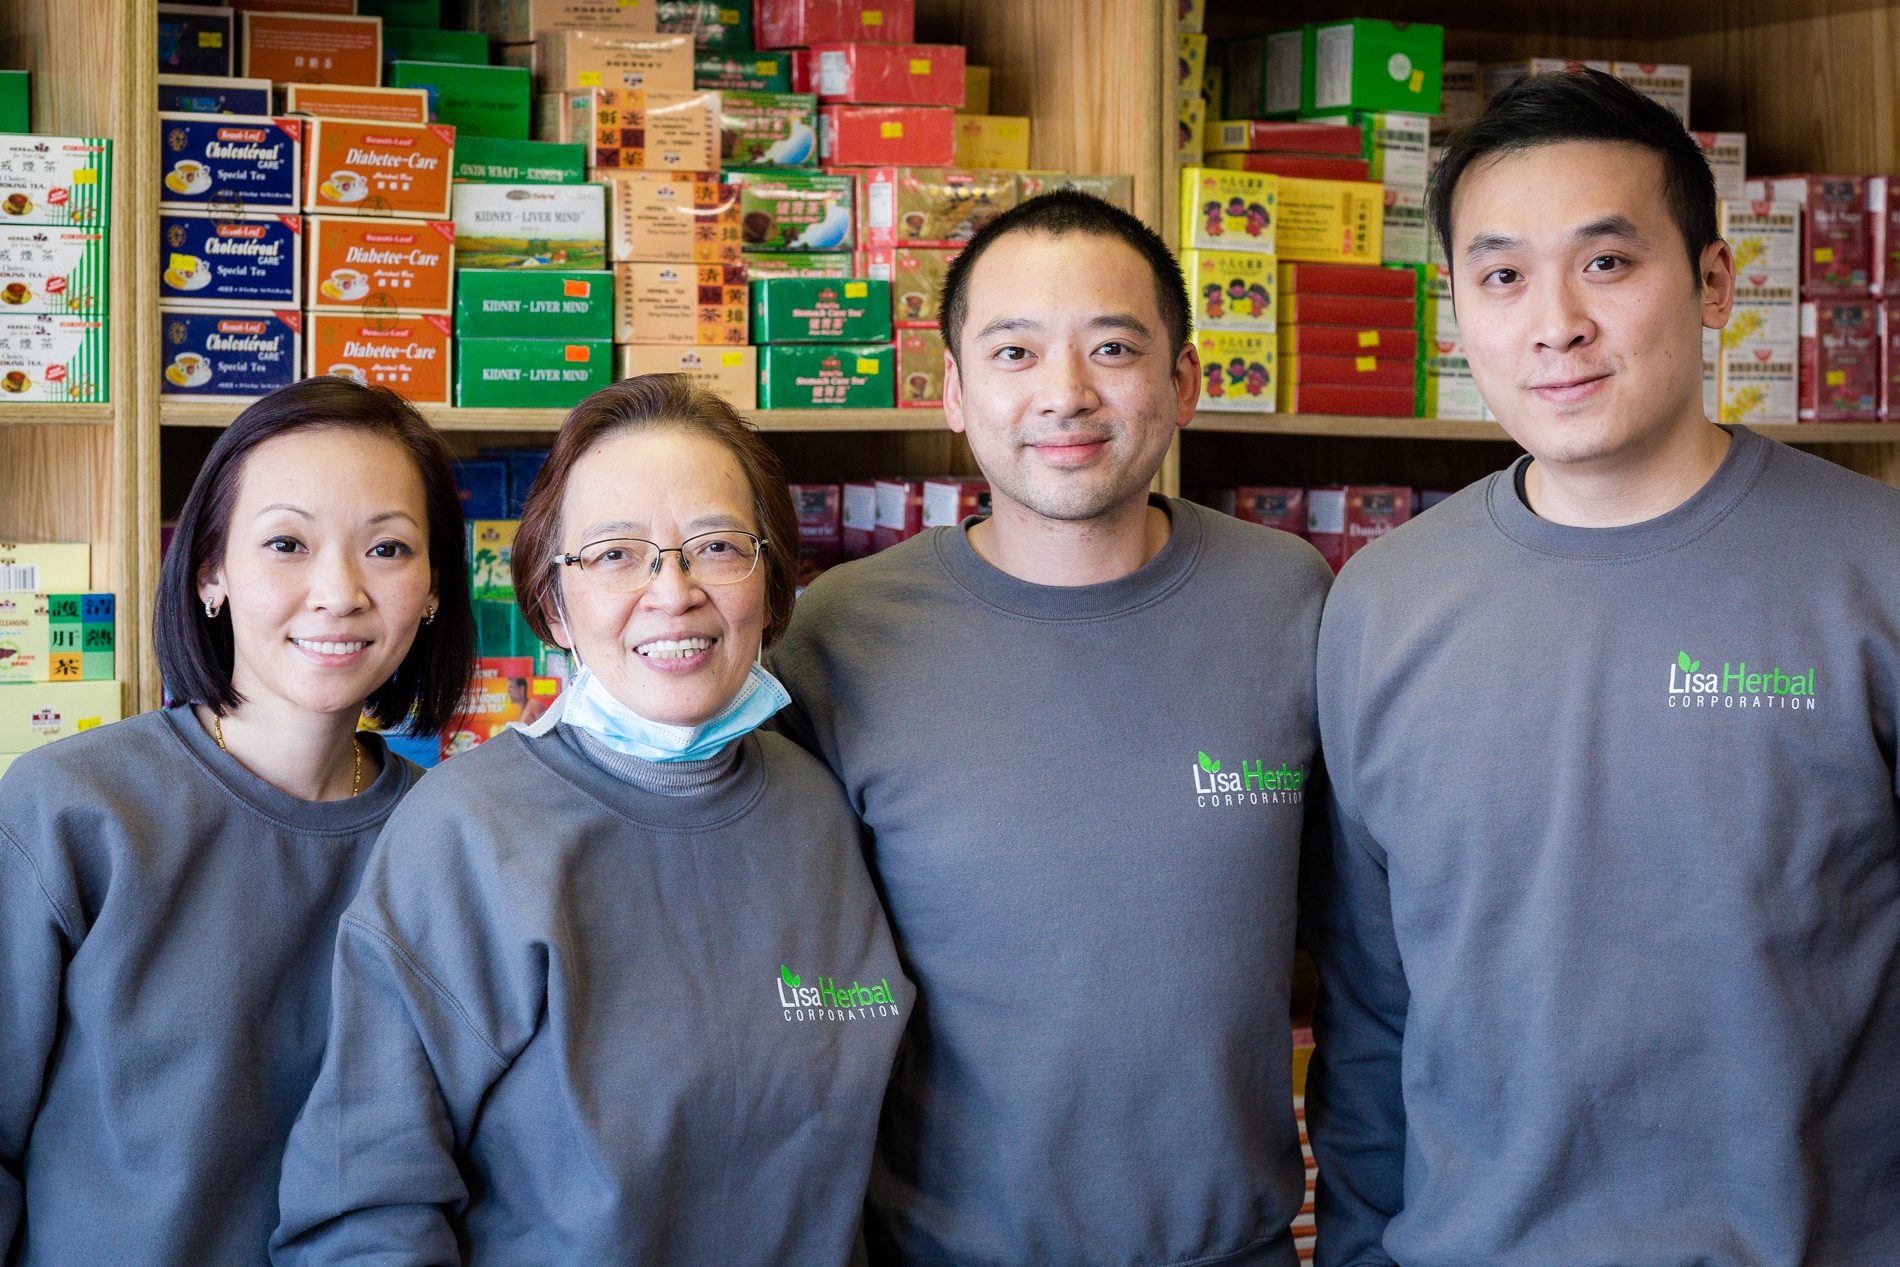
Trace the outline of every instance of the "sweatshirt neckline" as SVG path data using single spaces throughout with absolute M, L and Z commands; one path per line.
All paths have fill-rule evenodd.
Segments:
M 161 713 L 174 734 L 205 772 L 235 799 L 270 820 L 297 831 L 311 834 L 346 835 L 379 826 L 406 792 L 411 781 L 406 763 L 389 751 L 380 734 L 358 730 L 355 741 L 365 746 L 366 762 L 372 755 L 381 761 L 380 773 L 357 796 L 333 801 L 307 801 L 284 792 L 256 775 L 220 747 L 198 720 L 189 704 L 167 707 Z
M 1492 522 L 1506 538 L 1537 553 L 1584 562 L 1628 562 L 1654 557 L 1695 541 L 1726 518 L 1748 494 L 1762 475 L 1772 448 L 1768 441 L 1743 426 L 1724 426 L 1733 438 L 1721 463 L 1705 484 L 1680 505 L 1654 518 L 1633 524 L 1607 528 L 1589 528 L 1558 524 L 1538 516 L 1516 493 L 1519 474 L 1531 460 L 1528 454 L 1489 480 L 1486 490 L 1486 506 Z
M 941 566 L 960 587 L 985 604 L 1014 616 L 1052 622 L 1097 620 L 1125 614 L 1168 595 L 1186 579 L 1200 555 L 1206 529 L 1194 505 L 1151 493 L 1146 504 L 1161 510 L 1171 521 L 1168 540 L 1157 554 L 1133 572 L 1110 581 L 1080 586 L 1051 586 L 1029 582 L 1010 575 L 982 558 L 969 541 L 969 530 L 978 520 L 974 517 L 936 534 L 935 546 Z
M 555 773 L 594 799 L 610 813 L 644 827 L 670 831 L 703 831 L 721 827 L 747 814 L 762 797 L 767 778 L 764 759 L 757 734 L 746 734 L 735 743 L 712 762 L 727 766 L 718 779 L 686 796 L 643 786 L 606 769 L 585 750 L 580 733 L 570 726 L 559 724 L 543 735 L 518 734 L 528 751 Z

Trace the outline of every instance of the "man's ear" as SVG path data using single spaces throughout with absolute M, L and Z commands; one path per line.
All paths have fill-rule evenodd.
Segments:
M 1736 287 L 1735 265 L 1731 248 L 1726 241 L 1718 239 L 1703 250 L 1698 275 L 1702 309 L 1702 326 L 1707 329 L 1721 329 L 1727 324 L 1732 310 Z
M 1191 339 L 1180 349 L 1173 371 L 1177 402 L 1176 424 L 1178 429 L 1186 426 L 1193 420 L 1202 388 L 1201 367 L 1195 342 Z
M 956 358 L 947 347 L 944 354 L 944 373 L 943 406 L 947 425 L 952 432 L 963 433 L 966 427 L 962 408 L 960 375 Z

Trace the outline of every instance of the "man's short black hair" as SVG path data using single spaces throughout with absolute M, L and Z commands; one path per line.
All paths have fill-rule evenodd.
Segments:
M 1174 353 L 1186 345 L 1190 333 L 1185 281 L 1178 262 L 1161 237 L 1135 216 L 1094 195 L 1073 189 L 1060 189 L 1031 198 L 1003 213 L 980 229 L 949 266 L 943 290 L 939 324 L 947 349 L 960 363 L 959 340 L 966 314 L 969 278 L 979 258 L 996 240 L 1010 233 L 1039 232 L 1055 235 L 1075 233 L 1118 239 L 1133 247 L 1147 262 L 1153 274 L 1159 311 Z
M 172 699 L 199 703 L 224 716 L 243 702 L 233 683 L 234 643 L 228 606 L 208 618 L 196 594 L 200 575 L 223 564 L 243 470 L 253 449 L 271 438 L 306 429 L 342 428 L 384 435 L 405 449 L 417 467 L 425 489 L 429 558 L 438 604 L 434 618 L 418 630 L 414 643 L 391 679 L 375 688 L 366 704 L 377 723 L 392 728 L 414 714 L 414 734 L 440 733 L 455 719 L 474 666 L 475 636 L 462 511 L 453 473 L 453 451 L 411 404 L 384 388 L 364 386 L 340 377 L 315 377 L 290 384 L 248 406 L 215 441 L 187 497 L 161 567 L 154 612 L 154 648 L 165 686 Z
M 1639 146 L 1657 154 L 1663 166 L 1663 193 L 1685 244 L 1693 271 L 1699 279 L 1703 251 L 1718 238 L 1714 179 L 1705 155 L 1675 114 L 1618 79 L 1595 69 L 1540 73 L 1522 78 L 1495 96 L 1484 113 L 1452 134 L 1432 178 L 1428 201 L 1435 231 L 1448 261 L 1452 259 L 1452 202 L 1458 182 L 1475 163 L 1549 144 L 1578 141 L 1620 142 Z

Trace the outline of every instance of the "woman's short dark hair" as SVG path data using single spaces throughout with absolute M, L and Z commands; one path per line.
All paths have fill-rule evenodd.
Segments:
M 175 699 L 199 703 L 224 716 L 243 702 L 233 683 L 234 645 L 228 606 L 215 618 L 206 616 L 197 595 L 199 577 L 223 563 L 243 469 L 252 450 L 265 441 L 301 430 L 331 428 L 363 431 L 386 437 L 406 449 L 424 482 L 429 560 L 438 603 L 434 619 L 423 626 L 394 676 L 371 693 L 366 708 L 378 723 L 392 728 L 413 715 L 416 733 L 441 732 L 453 719 L 473 669 L 475 640 L 462 512 L 454 481 L 452 449 L 410 404 L 388 390 L 337 377 L 316 377 L 293 383 L 248 406 L 214 443 L 181 510 L 159 577 L 154 618 L 154 645 L 165 687 Z
M 554 643 L 551 627 L 562 530 L 561 509 L 574 465 L 597 443 L 621 432 L 667 430 L 705 436 L 733 454 L 748 484 L 761 537 L 768 543 L 763 554 L 767 613 L 762 642 L 769 645 L 788 623 L 797 586 L 798 522 L 779 458 L 751 424 L 742 419 L 728 401 L 680 374 L 650 374 L 616 382 L 590 395 L 568 414 L 528 495 L 512 548 L 511 569 L 518 604 L 533 632 L 545 642 Z
M 1434 231 L 1448 260 L 1453 256 L 1451 216 L 1454 193 L 1465 173 L 1482 161 L 1544 145 L 1576 141 L 1627 143 L 1657 154 L 1663 169 L 1662 193 L 1685 244 L 1693 275 L 1700 281 L 1702 252 L 1718 239 L 1717 202 L 1712 171 L 1698 144 L 1675 114 L 1621 80 L 1592 68 L 1528 75 L 1497 93 L 1481 116 L 1451 133 L 1433 175 L 1427 199 Z

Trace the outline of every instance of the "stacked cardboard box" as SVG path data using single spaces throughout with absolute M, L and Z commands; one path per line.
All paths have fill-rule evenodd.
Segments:
M 91 582 L 90 547 L 83 543 L 0 544 L 0 773 L 19 755 L 50 741 L 115 720 L 120 717 L 121 685 L 115 679 L 115 596 L 88 592 Z
M 112 165 L 111 141 L 100 138 L 43 136 L 23 133 L 0 134 L 0 307 L 0 400 L 95 404 L 109 399 L 107 301 Z
M 779 276 L 751 282 L 754 328 L 759 344 L 759 404 L 765 408 L 890 408 L 895 402 L 895 350 L 892 344 L 890 282 L 865 278 L 810 278 Z
M 1416 414 L 1421 417 L 1468 420 L 1493 420 L 1493 416 L 1477 389 L 1456 324 L 1448 265 L 1440 263 L 1419 266 L 1418 316 L 1417 321 L 1418 366 Z
M 1735 255 L 1737 280 L 1735 300 L 1728 323 L 1719 334 L 1719 378 L 1720 420 L 1725 422 L 1784 421 L 1794 418 L 1798 410 L 1799 325 L 1803 260 L 1801 203 L 1758 201 L 1721 205 L 1721 232 Z
M 1409 266 L 1375 267 L 1283 262 L 1279 266 L 1278 343 L 1281 356 L 1278 401 L 1281 411 L 1402 417 L 1414 417 L 1418 385 L 1417 272 Z
M 1282 178 L 1274 175 L 1205 167 L 1182 168 L 1180 198 L 1182 259 L 1189 287 L 1194 339 L 1203 375 L 1200 409 L 1274 411 L 1280 359 L 1274 335 L 1279 319 L 1274 303 L 1278 288 L 1276 248 Z

